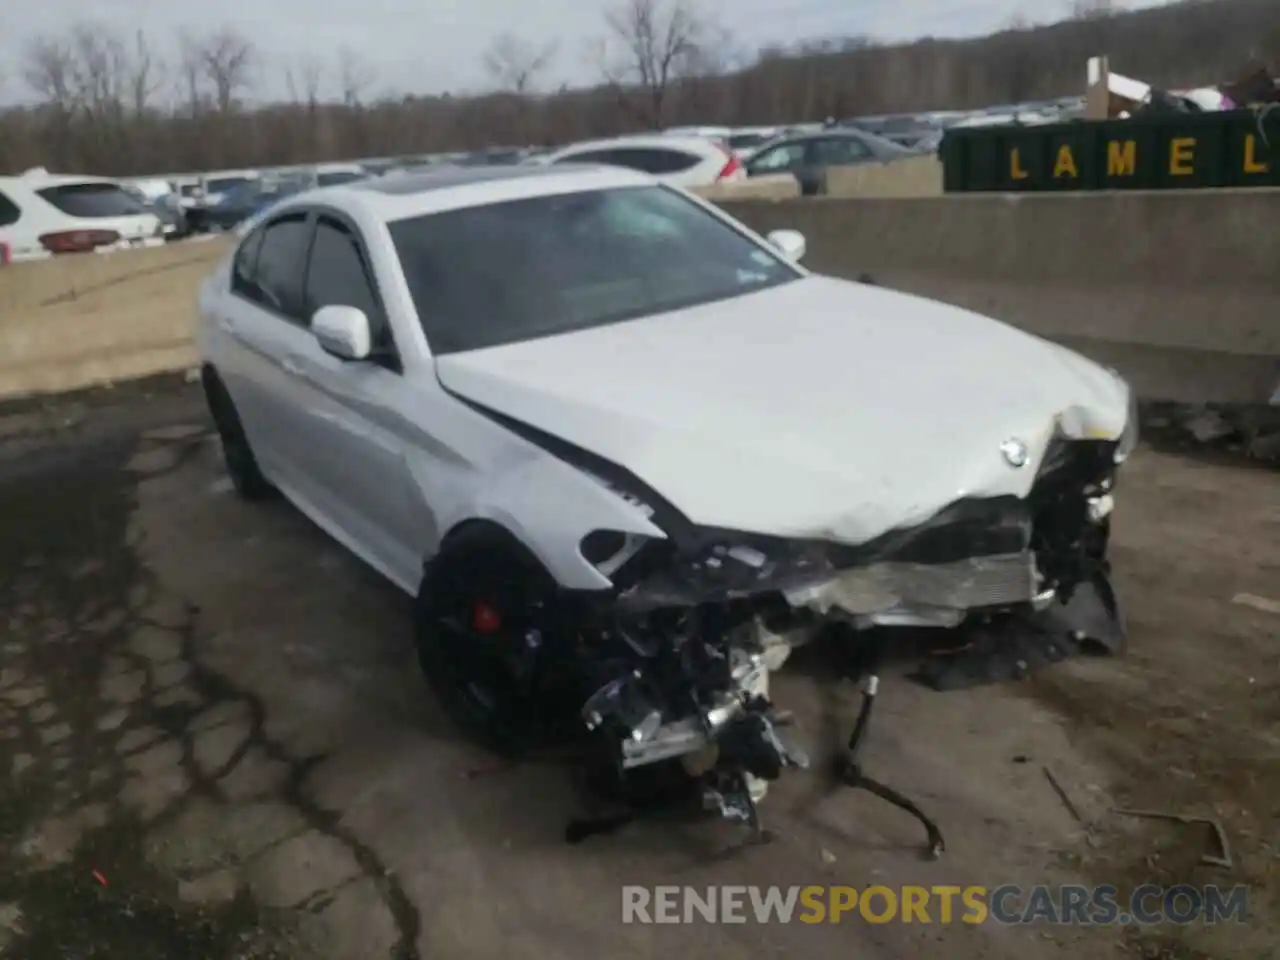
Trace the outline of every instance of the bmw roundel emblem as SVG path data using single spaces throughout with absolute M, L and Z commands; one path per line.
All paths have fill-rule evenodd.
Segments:
M 1005 462 L 1013 468 L 1023 468 L 1028 461 L 1028 448 L 1024 442 L 1016 438 L 1011 438 L 1002 443 L 1000 449 Z

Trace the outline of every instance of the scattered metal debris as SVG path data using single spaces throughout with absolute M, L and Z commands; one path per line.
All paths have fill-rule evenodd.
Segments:
M 1044 775 L 1067 810 L 1078 823 L 1088 826 L 1084 818 L 1048 765 L 1043 765 L 1042 770 Z
M 1113 807 L 1110 812 L 1116 815 L 1137 818 L 1166 820 L 1186 824 L 1206 824 L 1211 828 L 1219 852 L 1203 854 L 1199 859 L 1202 864 L 1232 869 L 1233 861 L 1226 832 L 1220 821 L 1211 817 L 1174 813 L 1161 811 L 1120 808 Z

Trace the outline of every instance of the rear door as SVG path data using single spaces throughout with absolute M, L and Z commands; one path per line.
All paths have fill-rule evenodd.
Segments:
M 798 174 L 804 166 L 806 153 L 806 143 L 801 139 L 764 146 L 746 162 L 747 176 L 756 176 L 786 174 Z
M 218 370 L 229 390 L 263 472 L 287 493 L 300 500 L 314 497 L 313 482 L 299 460 L 305 458 L 310 421 L 302 411 L 308 397 L 291 368 L 291 359 L 312 341 L 302 295 L 303 278 L 312 226 L 310 214 L 305 211 L 291 211 L 266 221 L 245 238 L 233 259 L 229 293 L 211 308 L 215 333 L 227 346 L 218 352 Z
M 36 188 L 35 193 L 40 201 L 48 205 L 70 221 L 66 229 L 112 230 L 119 234 L 122 242 L 133 247 L 162 240 L 162 226 L 158 218 L 120 186 L 112 182 L 86 181 L 84 182 L 60 183 Z
M 861 164 L 877 160 L 876 156 L 864 142 L 854 137 L 846 137 L 815 138 L 810 144 L 810 151 L 807 159 L 810 166 L 820 169 Z

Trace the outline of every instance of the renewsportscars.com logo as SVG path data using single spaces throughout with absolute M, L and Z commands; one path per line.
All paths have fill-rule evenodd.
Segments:
M 983 886 L 868 886 L 716 886 L 704 887 L 660 886 L 623 886 L 622 891 L 622 919 L 624 923 L 840 923 L 1001 924 L 1132 925 L 1244 922 L 1248 911 L 1248 888 L 1242 885 L 1226 888 L 1215 887 L 1142 885 L 1123 898 L 1116 886 L 1040 885 L 1029 887 L 1008 884 L 990 888 Z

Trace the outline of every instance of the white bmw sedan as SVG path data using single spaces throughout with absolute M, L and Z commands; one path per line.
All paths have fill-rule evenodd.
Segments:
M 427 677 L 454 718 L 482 742 L 504 751 L 575 733 L 608 746 L 617 770 L 675 765 L 731 812 L 753 803 L 784 766 L 803 765 L 803 754 L 776 731 L 767 682 L 794 642 L 821 624 L 956 626 L 972 619 L 1051 617 L 1049 629 L 1119 643 L 1106 557 L 1114 472 L 1137 442 L 1132 392 L 1115 373 L 1007 325 L 937 302 L 810 273 L 800 265 L 805 238 L 788 230 L 762 238 L 712 205 L 642 174 L 614 168 L 509 166 L 376 179 L 293 196 L 252 227 L 201 289 L 203 382 L 236 490 L 249 500 L 280 492 L 318 525 L 417 600 L 417 643 Z

